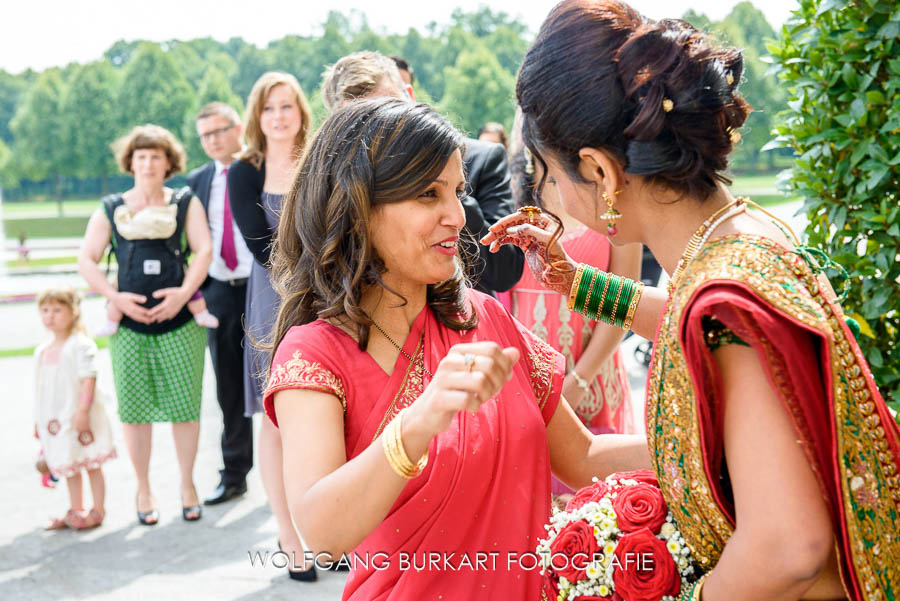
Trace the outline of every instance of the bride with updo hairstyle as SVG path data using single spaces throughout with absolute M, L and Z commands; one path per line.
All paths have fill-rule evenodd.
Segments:
M 516 87 L 526 145 L 534 156 L 537 197 L 554 187 L 566 212 L 593 229 L 606 233 L 612 244 L 645 243 L 671 277 L 667 289 L 657 289 L 571 260 L 558 242 L 560 232 L 556 218 L 531 206 L 495 224 L 482 242 L 496 247 L 510 242 L 521 247 L 538 282 L 568 297 L 570 307 L 588 317 L 623 327 L 655 341 L 646 396 L 647 434 L 654 466 L 667 502 L 703 575 L 681 598 L 711 601 L 826 599 L 870 600 L 892 598 L 900 577 L 900 432 L 875 384 L 855 337 L 859 325 L 847 318 L 821 266 L 831 259 L 815 261 L 788 227 L 747 198 L 733 198 L 725 171 L 750 107 L 739 94 L 743 63 L 740 51 L 723 47 L 682 20 L 648 20 L 624 3 L 611 0 L 565 0 L 551 11 L 523 62 Z

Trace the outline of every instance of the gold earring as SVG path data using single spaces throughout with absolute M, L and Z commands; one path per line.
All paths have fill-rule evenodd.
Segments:
M 617 233 L 617 221 L 623 216 L 614 207 L 614 199 L 612 198 L 604 191 L 602 194 L 602 199 L 607 203 L 607 210 L 600 218 L 608 223 L 608 234 L 614 237 Z

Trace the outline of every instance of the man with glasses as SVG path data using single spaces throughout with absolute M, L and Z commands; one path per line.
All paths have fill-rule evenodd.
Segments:
M 220 473 L 219 485 L 205 501 L 206 506 L 220 503 L 246 493 L 246 475 L 253 465 L 252 420 L 244 416 L 242 343 L 244 335 L 242 322 L 248 280 L 253 258 L 233 218 L 226 185 L 227 170 L 240 150 L 242 126 L 235 108 L 221 102 L 213 102 L 203 107 L 196 117 L 196 127 L 203 149 L 212 160 L 188 174 L 187 183 L 206 209 L 213 243 L 213 258 L 209 268 L 209 276 L 202 289 L 209 311 L 219 319 L 219 328 L 209 330 L 208 343 L 216 377 L 218 401 L 223 414 L 223 431 L 221 441 L 224 468 Z

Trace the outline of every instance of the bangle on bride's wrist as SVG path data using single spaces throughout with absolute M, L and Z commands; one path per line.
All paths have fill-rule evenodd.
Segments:
M 611 317 L 617 295 L 620 291 L 622 282 L 622 278 L 614 274 L 610 274 L 610 280 L 608 289 L 603 294 L 603 301 L 600 308 L 599 319 L 605 323 L 612 323 Z
M 637 282 L 633 296 L 628 306 L 628 310 L 622 328 L 630 331 L 636 311 L 639 302 L 645 285 L 643 282 Z
M 568 307 L 570 311 L 574 309 L 578 293 L 580 288 L 584 270 L 586 266 L 583 262 L 577 266 L 571 287 L 568 302 Z
M 598 270 L 598 277 L 594 287 L 594 293 L 590 303 L 585 306 L 584 315 L 595 322 L 598 318 L 599 309 L 602 304 L 604 296 L 604 292 L 608 286 L 611 274 L 602 270 Z
M 588 268 L 585 270 L 584 278 L 587 279 L 587 273 L 588 269 L 590 270 L 591 274 L 590 281 L 587 287 L 587 290 L 583 305 L 584 309 L 584 314 L 589 316 L 588 308 L 590 305 L 591 299 L 591 295 L 593 291 L 594 283 L 599 273 L 603 273 L 599 270 Z
M 629 304 L 632 299 L 634 291 L 635 281 L 627 278 L 624 278 L 623 283 L 622 292 L 615 305 L 612 316 L 613 325 L 619 327 L 623 327 Z

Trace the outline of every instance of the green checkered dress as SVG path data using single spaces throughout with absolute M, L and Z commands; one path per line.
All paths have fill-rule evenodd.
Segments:
M 144 334 L 122 327 L 112 336 L 110 347 L 120 421 L 125 423 L 174 422 L 199 421 L 201 405 L 202 380 L 207 332 L 193 320 L 174 330 L 160 334 Z

